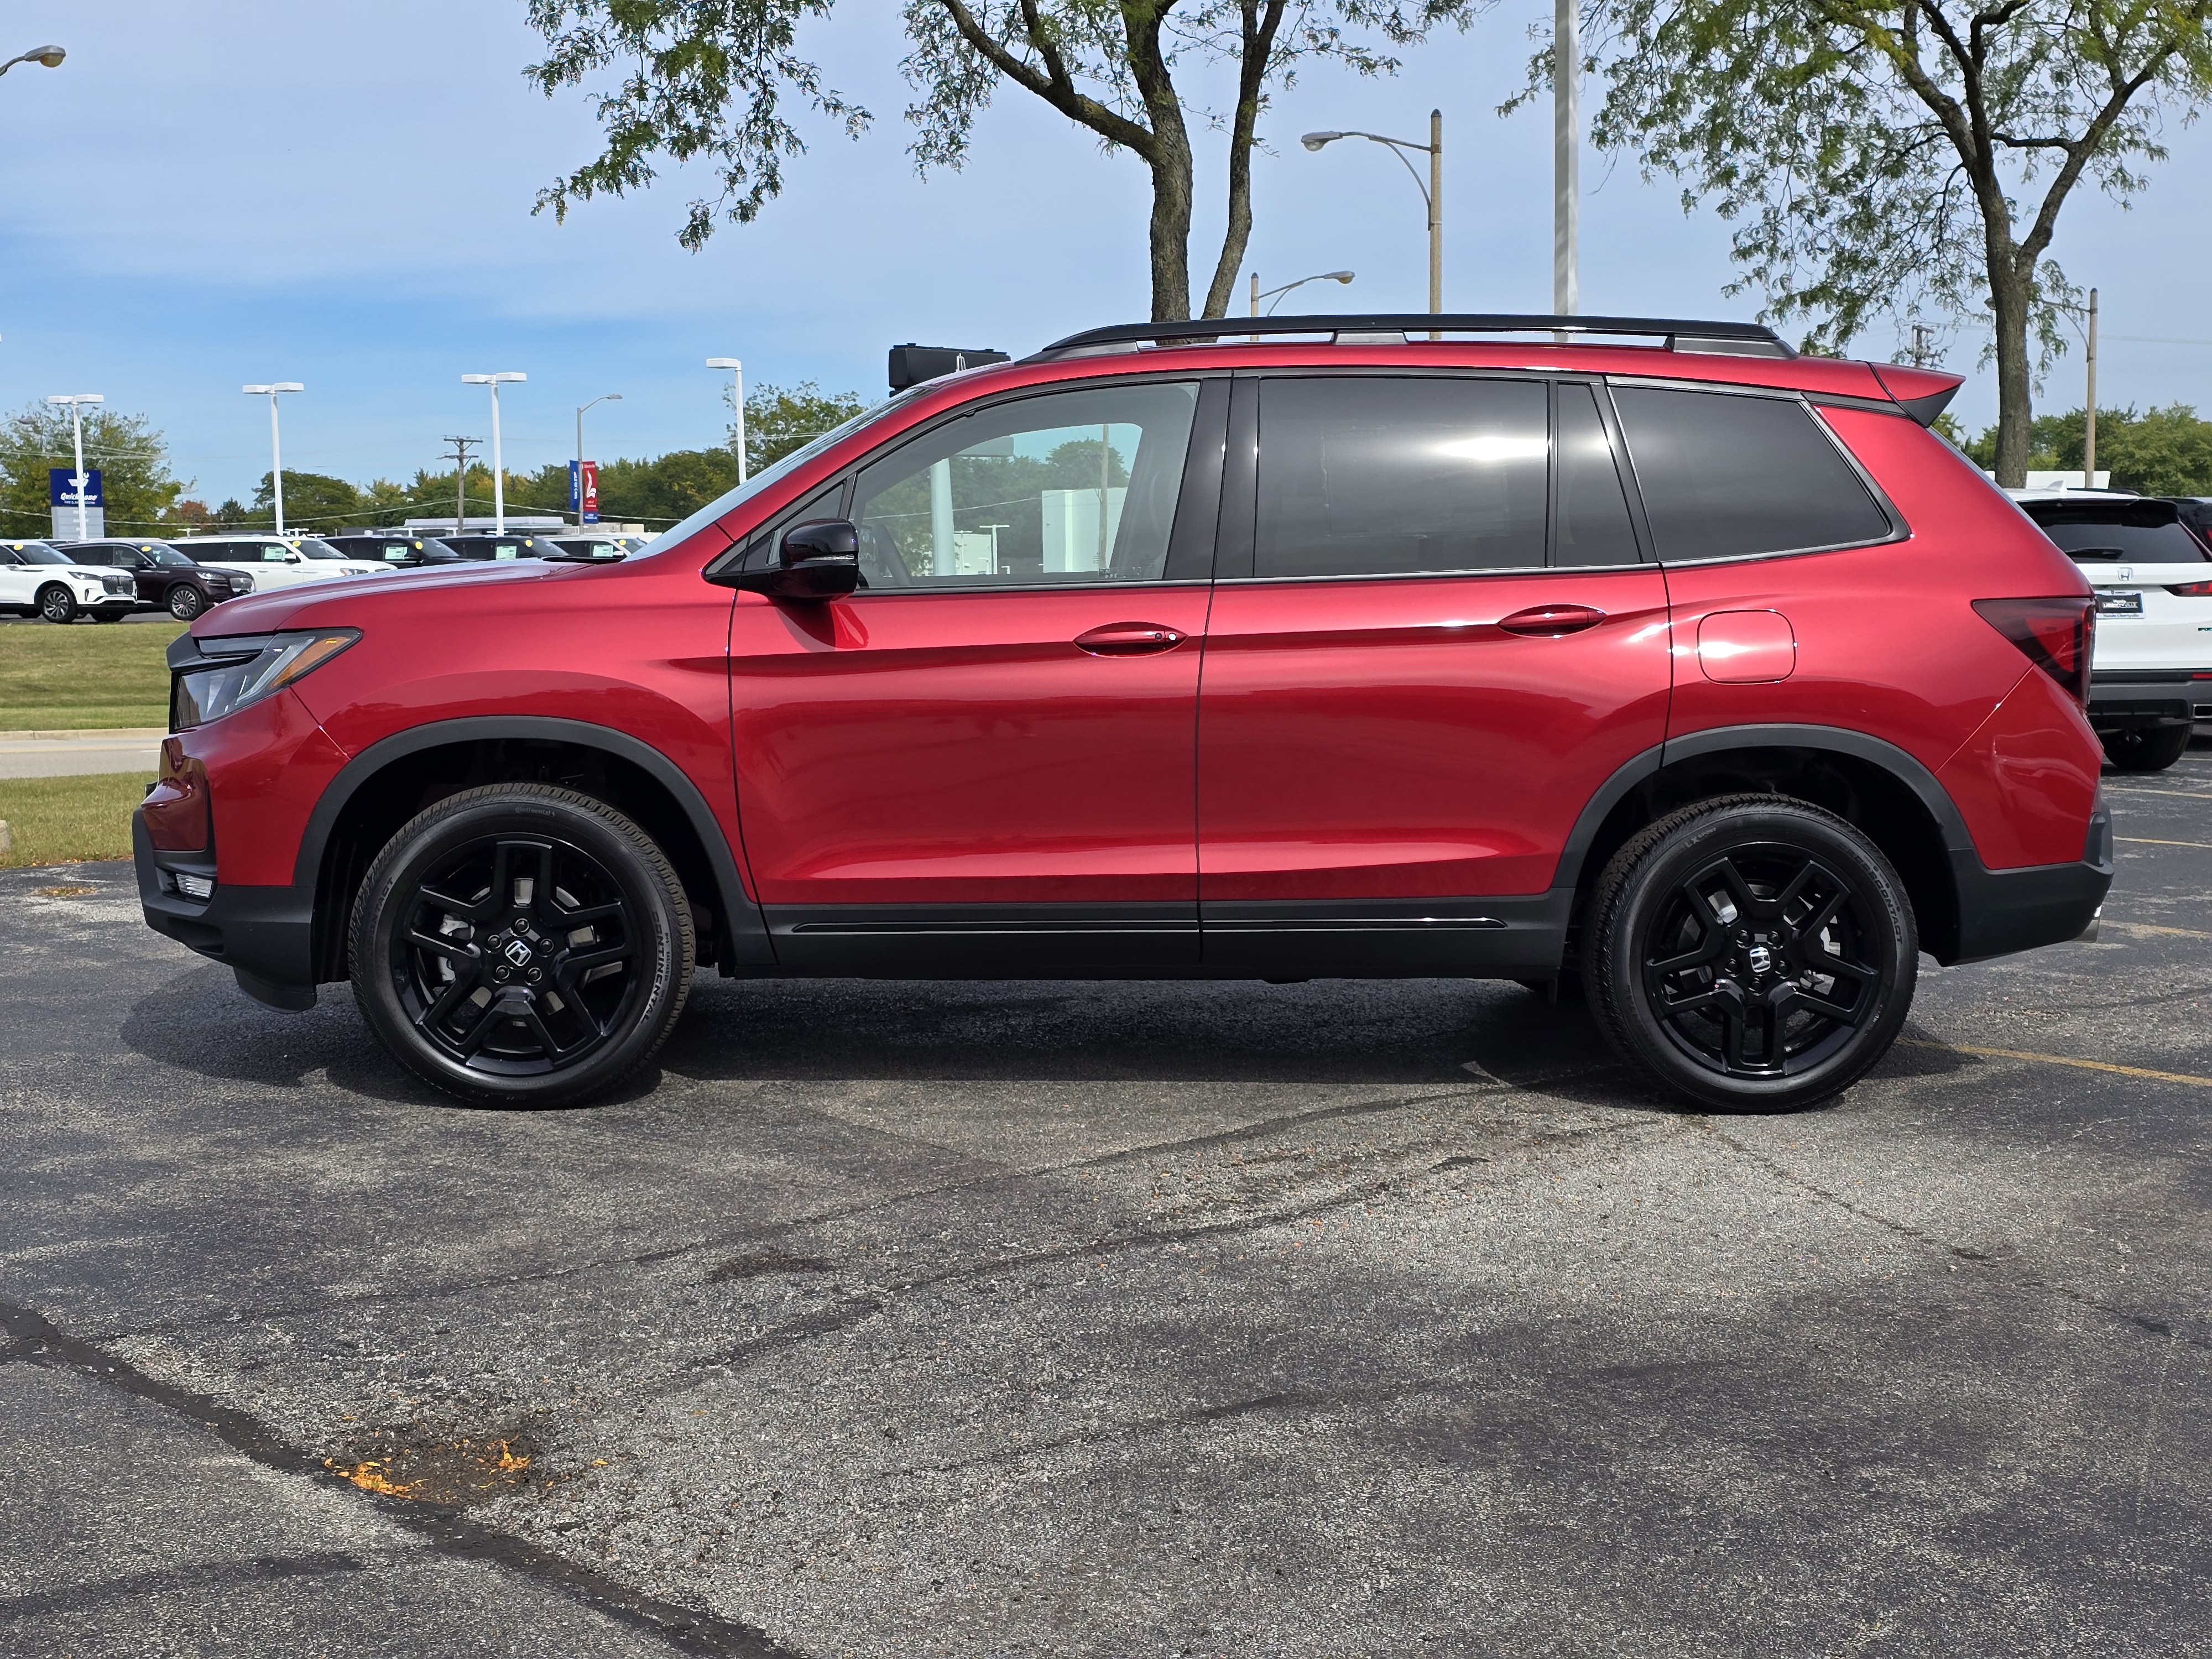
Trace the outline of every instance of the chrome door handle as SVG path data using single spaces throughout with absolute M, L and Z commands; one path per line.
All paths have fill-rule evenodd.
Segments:
M 1084 651 L 1100 655 L 1127 655 L 1152 653 L 1174 648 L 1188 637 L 1182 632 L 1163 625 L 1138 622 L 1126 622 L 1099 626 L 1078 635 L 1073 642 Z
M 1548 605 L 1526 608 L 1502 618 L 1496 626 L 1507 632 L 1531 637 L 1558 637 L 1585 630 L 1604 621 L 1605 613 L 1593 607 L 1577 605 Z

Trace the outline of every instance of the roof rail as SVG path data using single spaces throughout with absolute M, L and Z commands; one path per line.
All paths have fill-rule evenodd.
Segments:
M 1206 343 L 1255 337 L 1328 333 L 1338 343 L 1376 343 L 1437 333 L 1552 333 L 1585 336 L 1663 337 L 1667 349 L 1790 358 L 1797 355 L 1773 330 L 1760 324 L 1709 320 L 1506 313 L 1367 313 L 1228 318 L 1106 326 L 1073 334 L 1043 348 L 1032 360 L 1139 349 L 1149 345 Z

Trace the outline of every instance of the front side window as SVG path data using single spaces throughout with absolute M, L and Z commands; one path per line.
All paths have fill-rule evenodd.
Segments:
M 1862 544 L 1884 540 L 1892 533 L 1889 520 L 1811 410 L 1798 399 L 1639 386 L 1616 386 L 1612 392 L 1632 459 L 1657 556 L 1662 562 L 1680 562 Z
M 1159 580 L 1164 571 L 1198 398 L 1196 381 L 1071 390 L 990 405 L 938 427 L 859 472 L 851 516 L 860 532 L 862 569 L 872 587 L 1079 585 Z
M 1545 563 L 1549 429 L 1547 387 L 1541 381 L 1381 376 L 1267 379 L 1261 385 L 1255 575 L 1264 578 L 1437 574 L 1539 567 Z

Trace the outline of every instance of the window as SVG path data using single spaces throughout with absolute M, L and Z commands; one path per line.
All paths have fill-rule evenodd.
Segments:
M 1158 580 L 1164 570 L 1200 390 L 1196 382 L 1173 382 L 1061 392 L 988 406 L 924 434 L 859 473 L 851 517 L 860 531 L 862 572 L 871 587 L 1080 585 Z
M 2176 506 L 2160 500 L 2127 503 L 2045 501 L 2027 502 L 2022 508 L 2061 550 L 2079 562 L 2129 561 L 2149 563 L 2185 563 L 2203 562 L 2212 556 L 2182 525 Z
M 1626 386 L 1613 391 L 1658 557 L 1676 562 L 1882 541 L 1892 532 L 1887 518 L 1811 410 L 1797 399 Z
M 1557 390 L 1559 484 L 1553 562 L 1568 567 L 1614 566 L 1637 563 L 1639 555 L 1616 459 L 1590 386 L 1563 382 Z
M 1271 378 L 1261 382 L 1255 572 L 1261 578 L 1425 574 L 1543 566 L 1548 443 L 1547 391 L 1542 381 L 1379 377 Z

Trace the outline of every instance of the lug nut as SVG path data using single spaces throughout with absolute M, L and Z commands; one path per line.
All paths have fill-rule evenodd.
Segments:
M 528 978 L 532 981 L 538 981 L 542 977 L 542 971 L 536 968 L 532 968 L 528 973 Z

